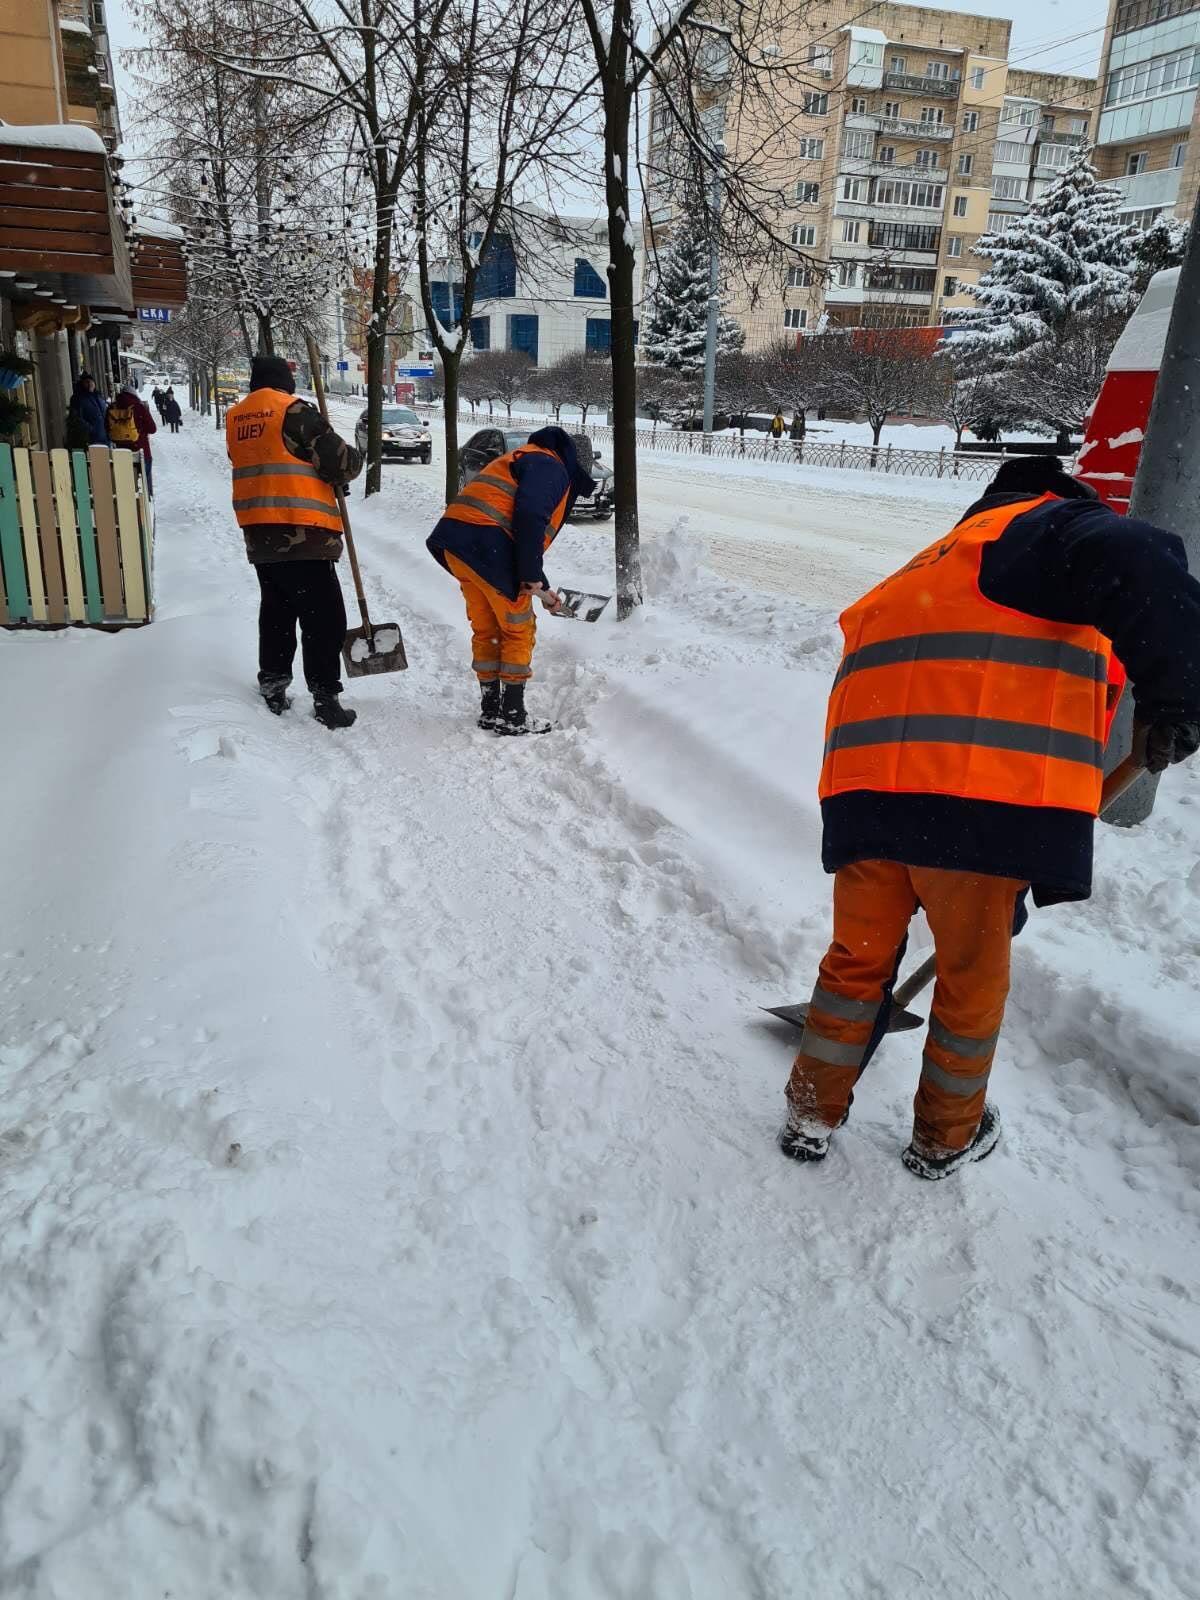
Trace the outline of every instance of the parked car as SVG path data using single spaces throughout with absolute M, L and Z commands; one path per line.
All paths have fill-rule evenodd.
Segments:
M 530 430 L 507 430 L 496 427 L 480 429 L 468 439 L 459 451 L 459 483 L 460 489 L 497 457 L 528 443 Z M 591 496 L 577 498 L 572 513 L 572 520 L 588 518 L 607 520 L 614 515 L 613 472 L 601 462 L 587 435 L 574 435 L 580 462 L 596 481 L 596 489 Z
M 432 451 L 431 433 L 428 426 L 411 407 L 384 405 L 382 413 L 381 457 L 384 462 L 418 460 L 424 464 L 430 464 Z M 367 449 L 367 426 L 368 414 L 365 409 L 361 414 L 355 430 L 355 446 L 364 454 Z

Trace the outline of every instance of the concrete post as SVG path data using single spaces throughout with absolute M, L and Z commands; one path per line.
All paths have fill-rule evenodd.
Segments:
M 1191 573 L 1200 573 L 1200 432 L 1200 225 L 1200 205 L 1192 220 L 1171 314 L 1162 363 L 1129 506 L 1129 514 L 1178 534 L 1184 543 Z M 1104 820 L 1127 827 L 1145 820 L 1153 811 L 1158 779 L 1147 774 L 1117 802 Z M 1109 771 L 1131 750 L 1133 729 L 1132 697 L 1127 691 L 1115 722 L 1106 758 Z

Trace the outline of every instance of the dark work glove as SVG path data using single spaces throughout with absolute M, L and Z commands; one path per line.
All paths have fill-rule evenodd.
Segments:
M 1200 722 L 1188 720 L 1164 720 L 1155 722 L 1140 730 L 1144 744 L 1144 764 L 1151 773 L 1161 773 L 1169 766 L 1187 759 L 1200 750 Z

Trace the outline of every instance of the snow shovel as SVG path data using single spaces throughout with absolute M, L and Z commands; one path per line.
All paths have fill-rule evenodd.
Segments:
M 583 620 L 587 622 L 595 622 L 608 604 L 611 597 L 565 588 L 557 590 L 536 591 L 543 607 L 549 615 L 570 620 Z M 552 596 L 557 604 L 549 603 Z
M 936 967 L 936 956 L 931 954 L 893 993 L 887 1028 L 888 1033 L 907 1031 L 923 1026 L 924 1019 L 907 1009 L 907 1005 L 934 980 Z M 1144 774 L 1145 769 L 1139 755 L 1130 754 L 1103 781 L 1100 816 Z M 766 1012 L 802 1029 L 807 1022 L 808 1002 L 776 1008 L 761 1008 Z
M 399 623 L 373 624 L 370 619 L 344 494 L 339 486 L 335 491 L 350 565 L 362 621 L 361 626 L 348 631 L 343 642 L 342 655 L 346 676 L 352 677 L 406 670 L 408 665 Z M 320 363 L 320 354 L 312 335 L 306 335 L 308 357 L 319 408 L 326 423 L 329 419 Z

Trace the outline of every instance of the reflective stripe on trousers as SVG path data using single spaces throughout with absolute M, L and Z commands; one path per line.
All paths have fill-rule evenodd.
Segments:
M 532 675 L 531 662 L 536 636 L 536 623 L 531 602 L 523 611 L 513 611 L 514 601 L 490 585 L 453 553 L 445 552 L 447 567 L 460 583 L 472 632 L 472 669 L 482 681 L 526 682 Z

